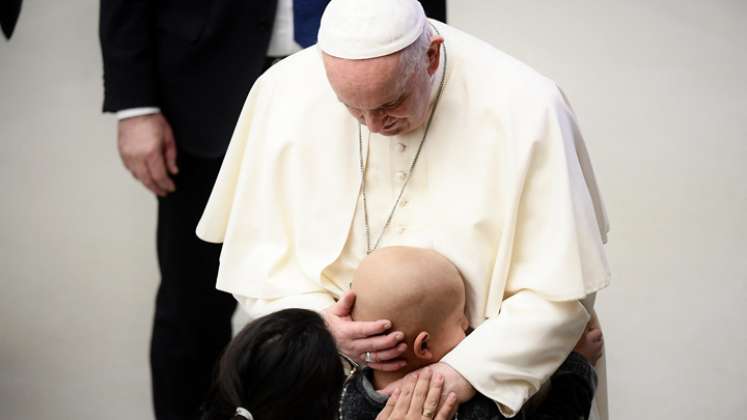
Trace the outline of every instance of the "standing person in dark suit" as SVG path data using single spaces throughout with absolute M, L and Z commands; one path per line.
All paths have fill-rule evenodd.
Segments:
M 209 195 L 243 102 L 255 79 L 276 60 L 315 43 L 319 20 L 327 0 L 214 0 L 101 0 L 100 19 L 100 37 L 103 56 L 105 97 L 103 111 L 116 113 L 118 120 L 118 149 L 124 164 L 134 177 L 158 197 L 157 249 L 161 278 L 156 304 L 150 355 L 155 413 L 158 419 L 197 419 L 200 405 L 209 385 L 214 361 L 231 337 L 230 320 L 236 304 L 232 296 L 214 290 L 220 246 L 199 241 L 193 232 Z M 422 2 L 430 16 L 442 21 L 446 18 L 445 0 Z

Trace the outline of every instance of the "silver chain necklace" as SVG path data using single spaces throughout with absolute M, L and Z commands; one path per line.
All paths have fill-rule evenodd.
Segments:
M 366 243 L 366 255 L 370 254 L 379 247 L 384 234 L 391 222 L 406 188 L 412 176 L 412 174 L 418 160 L 426 138 L 443 90 L 445 85 L 446 77 L 447 58 L 445 45 L 443 45 L 443 62 L 442 79 L 438 89 L 434 104 L 426 124 L 423 135 L 413 159 L 410 164 L 406 177 L 382 229 L 372 248 L 371 244 L 369 220 L 368 213 L 366 191 L 366 173 L 368 165 L 369 154 L 367 151 L 365 162 L 363 156 L 363 144 L 361 123 L 358 123 L 359 157 L 361 176 L 360 195 L 362 199 L 364 220 L 364 227 Z M 370 131 L 369 138 L 367 143 L 370 144 Z

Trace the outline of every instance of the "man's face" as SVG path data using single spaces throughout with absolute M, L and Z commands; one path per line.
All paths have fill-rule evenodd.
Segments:
M 426 122 L 431 89 L 431 75 L 438 66 L 438 56 L 433 57 L 430 53 L 423 57 L 430 64 L 417 66 L 414 73 L 407 75 L 400 61 L 401 52 L 386 56 L 363 60 L 354 60 L 340 59 L 324 54 L 324 62 L 328 79 L 340 102 L 346 106 L 350 113 L 372 132 L 388 136 L 407 133 L 421 127 Z M 435 67 L 431 70 L 430 60 L 435 59 Z

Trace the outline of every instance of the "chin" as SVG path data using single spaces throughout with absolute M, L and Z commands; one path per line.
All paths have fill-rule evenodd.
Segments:
M 404 132 L 402 130 L 397 128 L 398 129 L 382 130 L 380 133 L 381 135 L 386 136 L 395 136 Z
M 390 127 L 382 129 L 380 134 L 386 136 L 393 136 L 407 132 L 407 129 L 409 126 L 406 121 L 399 121 L 395 123 Z
M 390 129 L 382 131 L 382 134 L 389 136 L 404 134 L 414 131 L 420 127 L 418 125 L 414 125 L 408 120 L 404 120 L 396 124 Z

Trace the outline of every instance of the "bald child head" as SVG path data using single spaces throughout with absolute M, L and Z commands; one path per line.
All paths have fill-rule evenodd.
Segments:
M 387 319 L 392 321 L 394 329 L 404 332 L 408 349 L 404 356 L 408 361 L 408 370 L 419 366 L 437 361 L 464 338 L 464 332 L 468 326 L 464 313 L 465 291 L 462 277 L 456 267 L 446 258 L 435 251 L 419 248 L 397 246 L 379 249 L 364 259 L 355 273 L 352 288 L 356 295 L 356 301 L 352 314 L 353 320 L 360 321 Z

